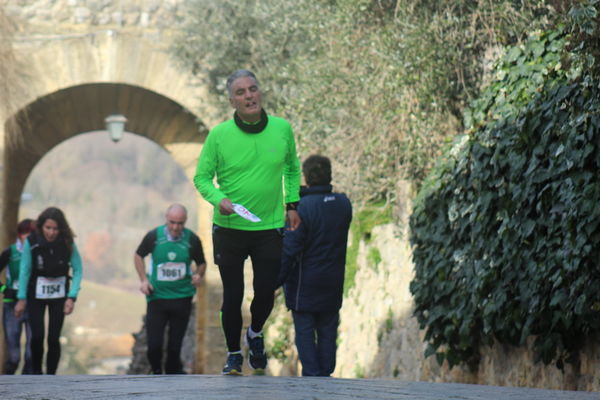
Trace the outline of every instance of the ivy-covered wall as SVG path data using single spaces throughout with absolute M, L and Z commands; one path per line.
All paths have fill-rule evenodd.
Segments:
M 429 345 L 426 352 L 451 365 L 464 364 L 476 370 L 481 359 L 480 349 L 484 345 L 526 346 L 531 340 L 536 362 L 553 363 L 562 370 L 567 362 L 576 371 L 581 365 L 580 352 L 585 343 L 597 341 L 600 331 L 600 75 L 598 15 L 600 5 L 597 0 L 588 0 L 571 10 L 569 24 L 549 32 L 536 32 L 524 45 L 509 49 L 497 66 L 495 79 L 467 113 L 466 124 L 471 130 L 457 140 L 428 178 L 416 201 L 410 222 L 416 275 L 410 287 L 415 299 L 415 312 Z

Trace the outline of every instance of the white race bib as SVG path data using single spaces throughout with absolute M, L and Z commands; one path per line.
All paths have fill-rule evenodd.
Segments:
M 157 272 L 157 281 L 175 281 L 183 279 L 186 275 L 186 264 L 179 262 L 166 262 L 158 265 Z
M 233 203 L 233 208 L 234 212 L 243 218 L 249 221 L 254 222 L 261 222 L 261 219 L 257 216 L 255 215 L 247 209 L 242 205 Z
M 38 276 L 36 284 L 36 299 L 51 299 L 62 298 L 66 297 L 66 276 L 53 278 Z

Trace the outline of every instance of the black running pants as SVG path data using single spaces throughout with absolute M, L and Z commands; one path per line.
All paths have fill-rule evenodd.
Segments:
M 47 341 L 48 349 L 46 357 L 46 374 L 55 375 L 61 355 L 60 335 L 65 317 L 64 308 L 65 298 L 61 299 L 43 300 L 29 298 L 27 302 L 27 308 L 29 316 L 29 321 L 31 329 L 31 342 L 32 368 L 34 374 L 42 374 L 42 362 L 44 351 L 44 339 L 45 333 L 44 318 L 45 310 L 48 309 L 48 332 Z
M 148 346 L 147 351 L 147 356 L 151 366 L 153 374 L 162 374 L 162 364 L 163 346 L 166 328 L 168 324 L 169 329 L 166 350 L 167 356 L 164 370 L 166 374 L 177 374 L 182 373 L 182 367 L 180 355 L 183 341 L 187 327 L 191 311 L 192 297 L 187 297 L 178 299 L 159 299 L 148 302 L 147 307 L 146 321 L 147 339 Z
M 240 337 L 243 323 L 241 309 L 244 292 L 244 261 L 249 256 L 252 262 L 254 296 L 250 306 L 252 330 L 256 332 L 261 331 L 273 307 L 274 299 L 274 293 L 281 264 L 281 258 L 283 229 L 277 229 L 254 231 L 244 231 L 213 226 L 213 241 L 215 262 L 219 267 L 223 288 L 223 301 L 221 311 L 221 319 L 227 346 L 229 352 L 240 351 Z

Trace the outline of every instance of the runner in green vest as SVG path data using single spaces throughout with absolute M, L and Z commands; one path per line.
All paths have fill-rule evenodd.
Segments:
M 147 303 L 146 325 L 148 346 L 147 354 L 152 374 L 163 374 L 162 358 L 165 329 L 169 325 L 169 334 L 167 348 L 167 357 L 164 369 L 165 374 L 180 374 L 184 373 L 180 357 L 182 343 L 190 316 L 192 299 L 205 274 L 206 265 L 200 240 L 193 232 L 184 227 L 188 213 L 183 205 L 173 204 L 166 211 L 166 223 L 148 232 L 139 246 L 134 257 L 134 264 L 141 282 L 140 291 L 146 295 Z M 147 272 L 143 258 L 151 253 L 151 262 Z M 192 272 L 191 264 L 193 260 L 196 265 L 196 271 Z
M 34 371 L 32 370 L 31 349 L 31 329 L 29 324 L 27 311 L 17 319 L 14 313 L 14 309 L 16 302 L 16 297 L 19 286 L 19 269 L 23 244 L 28 235 L 35 230 L 35 222 L 31 219 L 23 219 L 17 226 L 17 238 L 15 243 L 11 245 L 0 254 L 0 273 L 7 265 L 6 276 L 6 284 L 0 283 L 0 290 L 3 294 L 3 323 L 6 345 L 8 353 L 4 367 L 4 374 L 15 374 L 21 359 L 21 335 L 24 328 L 26 339 L 24 358 L 24 365 L 22 370 L 22 374 L 30 374 Z

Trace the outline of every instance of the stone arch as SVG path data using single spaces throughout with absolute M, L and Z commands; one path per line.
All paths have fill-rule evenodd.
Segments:
M 20 197 L 27 178 L 39 160 L 53 147 L 75 135 L 104 128 L 104 117 L 116 111 L 128 117 L 127 130 L 146 137 L 164 147 L 191 179 L 202 142 L 207 133 L 206 127 L 215 125 L 220 117 L 206 100 L 208 88 L 188 71 L 178 68 L 170 50 L 181 9 L 181 0 L 165 2 L 147 1 L 104 1 L 100 3 L 58 0 L 53 2 L 29 1 L 33 6 L 7 5 L 6 12 L 18 28 L 12 42 L 19 77 L 9 105 L 0 108 L 0 153 L 2 157 L 0 179 L 0 193 L 4 228 L 0 230 L 0 243 L 6 245 L 14 233 L 8 228 L 16 223 Z M 211 343 L 196 348 L 196 373 L 219 371 L 224 354 L 213 351 L 217 346 Z M 206 259 L 211 263 L 212 251 L 210 229 L 212 207 L 198 196 L 198 233 L 204 245 Z M 199 344 L 206 337 L 222 341 L 219 321 L 203 321 L 198 316 L 196 333 Z M 198 293 L 198 297 L 217 296 L 221 279 L 209 269 L 205 289 L 208 294 Z M 217 301 L 211 301 L 212 310 L 197 315 L 217 314 Z M 197 123 L 194 115 L 185 110 L 193 110 L 202 114 L 202 123 Z M 4 350 L 0 345 L 0 361 Z
M 179 104 L 163 95 L 141 87 L 122 83 L 91 83 L 65 88 L 42 97 L 23 108 L 6 121 L 5 125 L 3 173 L 4 177 L 3 204 L 4 238 L 10 238 L 17 219 L 20 196 L 27 178 L 37 163 L 48 151 L 61 142 L 81 133 L 106 129 L 104 120 L 109 114 L 117 113 L 125 115 L 128 119 L 126 129 L 149 139 L 166 148 L 171 145 L 189 143 L 202 143 L 207 135 L 207 128 L 194 115 Z
M 199 151 L 208 133 L 207 127 L 192 113 L 179 103 L 164 95 L 140 86 L 123 83 L 100 82 L 76 85 L 61 89 L 41 97 L 22 108 L 6 120 L 4 127 L 4 140 L 2 174 L 2 215 L 4 224 L 0 232 L 0 238 L 5 244 L 14 239 L 14 228 L 17 222 L 21 195 L 27 179 L 35 166 L 52 148 L 71 137 L 88 132 L 105 130 L 105 118 L 113 112 L 127 116 L 126 130 L 147 138 L 164 147 L 191 179 Z M 206 367 L 205 338 L 206 321 L 201 317 L 206 315 L 206 286 L 202 285 L 198 293 L 196 332 L 197 343 L 194 372 L 203 373 Z M 208 221 L 211 210 L 207 203 L 198 199 L 197 205 L 199 220 Z M 200 229 L 199 234 L 203 243 L 207 243 L 207 229 Z M 4 353 L 0 347 L 0 360 Z

